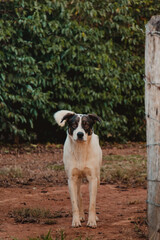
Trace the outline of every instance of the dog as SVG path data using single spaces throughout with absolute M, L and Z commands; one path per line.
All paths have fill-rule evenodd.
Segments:
M 89 195 L 90 199 L 89 208 L 89 213 L 87 226 L 93 228 L 97 228 L 97 222 L 98 218 L 96 215 L 96 202 L 97 188 L 100 183 L 100 169 L 102 161 L 102 151 L 99 144 L 99 139 L 97 135 L 93 132 L 93 126 L 97 121 L 101 121 L 100 117 L 94 114 L 76 114 L 75 112 L 64 110 L 60 110 L 54 114 L 54 117 L 59 126 L 63 127 L 66 123 L 68 125 L 67 136 L 66 140 L 64 144 L 63 160 L 65 169 L 68 179 L 68 183 L 70 196 L 72 207 L 72 212 L 73 216 L 72 221 L 72 227 L 81 227 L 81 222 L 85 221 L 85 215 L 83 210 L 82 199 L 80 189 L 81 183 L 83 178 L 87 178 L 89 185 Z

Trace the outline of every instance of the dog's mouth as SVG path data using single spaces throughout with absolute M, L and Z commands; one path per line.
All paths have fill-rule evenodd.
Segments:
M 75 141 L 80 142 L 86 142 L 86 140 L 82 139 L 78 139 Z
M 87 139 L 82 138 L 78 138 L 74 140 L 77 142 L 78 142 L 82 143 L 87 141 Z

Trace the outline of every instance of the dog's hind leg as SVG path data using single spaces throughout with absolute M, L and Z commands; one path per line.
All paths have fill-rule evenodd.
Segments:
M 77 194 L 77 200 L 79 211 L 80 221 L 83 222 L 85 221 L 85 216 L 83 208 L 82 197 L 80 189 L 81 185 L 81 179 L 78 179 L 78 183 Z
M 79 214 L 79 210 L 77 202 L 78 202 L 78 198 L 77 193 L 78 190 L 77 179 L 76 180 L 71 178 L 71 179 L 68 180 L 69 189 L 71 201 L 72 207 L 73 218 L 72 219 L 72 227 L 77 227 L 81 226 L 80 218 Z

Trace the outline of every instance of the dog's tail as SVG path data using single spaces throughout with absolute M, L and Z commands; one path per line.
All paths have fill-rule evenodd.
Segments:
M 62 122 L 61 122 L 64 116 L 69 113 L 74 114 L 74 112 L 66 110 L 59 110 L 61 111 L 57 111 L 54 115 L 54 117 L 58 125 L 62 127 L 65 125 L 66 120 L 65 120 Z

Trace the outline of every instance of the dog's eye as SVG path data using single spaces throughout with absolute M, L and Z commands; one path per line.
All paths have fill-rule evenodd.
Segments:
M 72 125 L 73 130 L 74 129 L 77 128 L 77 124 L 75 123 L 73 124 Z
M 85 129 L 89 129 L 89 124 L 85 122 L 86 123 L 83 123 L 84 130 Z

